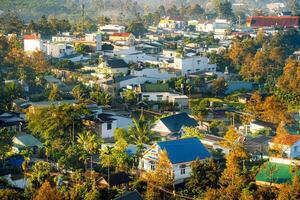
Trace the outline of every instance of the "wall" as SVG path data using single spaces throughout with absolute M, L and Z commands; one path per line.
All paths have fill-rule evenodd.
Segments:
M 114 132 L 117 127 L 117 120 L 115 120 L 111 122 L 112 124 L 112 128 L 109 130 L 107 130 L 107 123 L 105 123 L 101 124 L 101 128 L 102 134 L 101 132 L 102 138 L 110 138 L 114 136 Z
M 300 140 L 298 140 L 291 148 L 291 158 L 300 158 Z
M 209 64 L 209 60 L 207 57 L 193 56 L 194 57 L 176 58 L 174 60 L 174 68 L 182 71 L 182 74 L 192 73 L 198 71 L 210 71 L 215 72 L 216 70 L 216 65 L 214 64 Z
M 38 51 L 43 50 L 42 48 L 42 44 L 41 40 L 25 39 L 24 42 L 24 51 L 31 52 L 29 51 L 35 52 L 33 51 Z
M 171 133 L 169 129 L 160 121 L 162 120 L 160 120 L 156 122 L 155 125 L 151 130 L 155 132 L 161 133 L 165 135 L 166 135 L 170 133 Z

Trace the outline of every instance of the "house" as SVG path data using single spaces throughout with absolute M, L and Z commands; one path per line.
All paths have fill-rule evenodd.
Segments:
M 48 55 L 54 58 L 61 58 L 63 57 L 72 55 L 74 53 L 74 49 L 72 45 L 69 45 L 65 43 L 47 43 L 46 45 L 47 51 L 47 55 Z
M 131 33 L 125 32 L 121 32 L 123 33 L 113 33 L 113 34 L 109 36 L 109 40 L 114 43 L 120 44 L 124 45 L 129 46 L 133 45 L 135 41 L 135 38 L 133 34 Z
M 20 153 L 23 149 L 28 148 L 32 150 L 34 154 L 37 154 L 40 147 L 41 149 L 43 145 L 42 144 L 38 139 L 33 136 L 29 134 L 21 134 L 14 136 L 12 140 L 13 141 L 13 145 L 12 149 L 14 153 Z
M 23 115 L 21 113 L 13 112 L 9 112 L 0 110 L 0 128 L 5 128 L 10 131 L 13 131 L 20 132 L 23 130 L 25 123 L 25 116 L 21 116 Z
M 132 181 L 132 179 L 128 173 L 122 172 L 117 172 L 119 173 L 110 174 L 109 179 L 108 176 L 105 176 L 100 179 L 100 185 L 108 187 L 116 187 L 121 188 L 122 186 L 126 186 L 124 187 L 128 188 L 128 183 Z
M 216 19 L 214 23 L 214 38 L 219 39 L 224 39 L 227 31 L 230 29 L 230 22 L 224 19 Z
M 207 32 L 205 33 L 213 32 L 214 30 L 214 22 L 210 20 L 201 20 L 203 21 L 199 21 L 196 27 L 196 31 L 201 32 Z
M 190 177 L 191 169 L 190 164 L 197 159 L 203 160 L 211 157 L 211 155 L 198 138 L 192 137 L 194 138 L 187 138 L 183 139 L 173 140 L 158 142 L 153 145 L 147 150 L 145 152 L 142 157 L 139 164 L 139 168 L 142 170 L 147 171 L 155 170 L 156 165 L 159 158 L 160 151 L 166 151 L 171 165 L 172 167 L 174 183 L 176 184 L 184 182 L 184 180 Z
M 159 81 L 164 81 L 169 79 L 172 78 L 176 77 L 176 74 L 168 72 L 169 71 L 164 71 L 163 69 L 155 68 L 139 68 L 131 71 L 131 75 L 135 76 L 146 77 L 156 78 Z
M 126 193 L 121 196 L 114 199 L 115 200 L 143 200 L 143 199 L 139 192 L 135 190 L 130 192 L 124 192 Z
M 75 40 L 76 40 L 76 37 L 75 36 L 70 34 L 69 32 L 63 32 L 65 33 L 54 35 L 56 36 L 52 36 L 52 42 L 57 43 L 70 43 Z
M 46 50 L 40 35 L 38 34 L 33 34 L 29 35 L 24 35 L 23 37 L 24 47 L 24 51 L 28 53 L 31 53 L 37 51 L 41 51 L 45 52 L 45 50 Z
M 298 16 L 251 16 L 247 18 L 246 24 L 248 27 L 257 28 L 268 28 L 279 27 L 290 28 L 294 28 L 298 29 L 300 25 L 300 17 Z
M 132 88 L 135 86 L 146 83 L 147 82 L 152 83 L 156 83 L 158 79 L 156 78 L 149 77 L 145 77 L 128 75 L 126 76 L 122 76 L 116 77 L 107 81 L 101 83 L 100 85 L 103 89 L 112 94 L 115 95 L 119 92 L 120 89 L 130 87 L 128 88 Z
M 244 141 L 243 144 L 245 148 L 252 156 L 254 158 L 258 159 L 267 158 L 269 153 L 268 151 L 269 149 L 269 142 L 270 142 L 272 137 L 263 135 L 259 135 L 256 137 L 248 137 L 246 136 Z
M 158 102 L 165 101 L 173 104 L 178 104 L 178 105 L 183 107 L 188 105 L 188 98 L 186 95 L 178 94 L 180 93 L 171 92 L 171 91 L 168 84 L 158 84 L 160 83 L 148 84 L 147 83 L 140 86 L 140 100 L 153 101 Z
M 187 113 L 183 112 L 184 113 L 181 113 L 162 118 L 157 121 L 156 122 L 154 126 L 151 130 L 159 133 L 163 136 L 167 136 L 174 133 L 179 133 L 182 129 L 184 127 L 197 127 L 198 125 L 197 121 L 193 118 L 190 117 Z
M 95 33 L 86 33 L 84 37 L 82 38 L 77 39 L 73 41 L 74 47 L 78 46 L 79 44 L 83 44 L 87 46 L 88 46 L 89 50 L 94 52 L 98 52 L 102 50 L 102 38 L 101 34 Z
M 99 72 L 112 75 L 115 74 L 127 74 L 129 65 L 122 59 L 116 58 L 104 58 L 102 62 L 99 64 L 98 69 L 99 67 Z
M 277 135 L 274 137 L 272 139 L 269 143 L 269 148 L 276 151 L 279 149 L 283 152 L 285 157 L 293 159 L 294 158 L 300 158 L 300 135 L 297 135 L 287 134 L 281 136 Z
M 227 154 L 229 153 L 229 149 L 227 148 L 222 147 L 220 144 L 220 142 L 224 141 L 224 138 L 213 135 L 207 134 L 205 134 L 200 140 L 202 144 L 206 146 L 208 149 L 212 149 L 216 150 L 220 149 L 223 153 Z
M 200 71 L 205 71 L 216 72 L 216 64 L 210 64 L 209 58 L 202 56 L 192 56 L 190 57 L 186 56 L 184 57 L 175 57 L 174 60 L 174 64 L 170 64 L 169 68 L 173 68 L 181 71 L 182 75 Z
M 250 122 L 249 129 L 250 132 L 253 133 L 265 130 L 272 132 L 272 131 L 276 130 L 276 126 L 272 123 L 266 122 L 259 120 L 254 120 Z
M 166 17 L 160 20 L 159 24 L 158 25 L 159 28 L 166 29 L 181 29 L 185 27 L 185 23 L 184 19 L 180 16 L 170 16 Z
M 106 33 L 110 35 L 116 33 L 120 33 L 125 32 L 125 27 L 120 25 L 107 24 L 109 25 L 100 26 L 98 27 L 98 31 L 101 32 Z
M 116 128 L 122 128 L 127 129 L 130 124 L 131 126 L 132 122 L 133 121 L 129 118 L 121 116 L 111 113 L 106 113 L 102 112 L 100 113 L 98 112 L 93 115 L 85 117 L 84 116 L 83 122 L 86 126 L 90 128 L 98 137 L 105 139 L 113 138 Z

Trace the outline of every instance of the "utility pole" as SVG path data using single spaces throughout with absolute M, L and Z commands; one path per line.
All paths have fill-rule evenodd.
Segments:
M 84 33 L 84 29 L 85 15 L 85 5 L 83 4 L 81 5 L 82 13 L 82 36 Z

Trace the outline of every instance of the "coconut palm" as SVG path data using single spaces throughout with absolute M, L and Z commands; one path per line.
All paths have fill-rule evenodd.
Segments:
M 107 146 L 105 149 L 100 152 L 100 160 L 101 164 L 105 167 L 107 167 L 108 179 L 108 184 L 110 181 L 110 169 L 112 166 L 113 161 L 112 158 L 113 151 L 114 147 Z
M 87 131 L 87 132 L 79 134 L 77 140 L 78 143 L 85 153 L 87 153 L 90 157 L 90 161 L 91 175 L 91 179 L 93 178 L 92 174 L 93 170 L 93 153 L 94 155 L 97 151 L 100 144 L 100 140 L 96 137 L 97 136 L 89 131 Z

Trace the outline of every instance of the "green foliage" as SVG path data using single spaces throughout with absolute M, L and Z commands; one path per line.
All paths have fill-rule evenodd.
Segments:
M 7 153 L 11 150 L 12 144 L 12 139 L 14 135 L 15 134 L 11 131 L 6 130 L 8 129 L 3 128 L 1 129 L 0 130 L 0 160 L 4 161 L 4 160 L 6 157 Z
M 219 188 L 218 181 L 221 174 L 221 171 L 216 163 L 211 159 L 207 159 L 203 161 L 202 161 L 198 159 L 194 161 L 193 161 L 191 165 L 191 176 L 187 184 L 187 188 L 189 192 L 189 194 L 199 195 L 200 194 L 208 188 Z
M 135 22 L 130 22 L 128 26 L 126 31 L 132 33 L 134 36 L 139 37 L 137 36 L 142 36 L 146 33 L 147 29 L 144 27 L 143 23 L 139 22 L 137 22 L 133 21 Z
M 202 139 L 204 135 L 199 131 L 199 129 L 192 127 L 184 127 L 183 130 L 182 138 L 183 138 L 198 137 L 196 138 Z
M 90 99 L 96 102 L 98 106 L 99 105 L 104 105 L 102 106 L 110 105 L 112 100 L 112 96 L 108 93 L 102 90 L 98 87 L 96 88 L 90 92 Z
M 24 197 L 19 191 L 12 189 L 1 189 L 0 192 L 0 199 L 3 200 L 23 200 L 24 198 Z
M 88 52 L 89 51 L 89 47 L 86 45 L 82 43 L 79 44 L 75 46 L 75 51 L 81 54 L 84 54 Z

